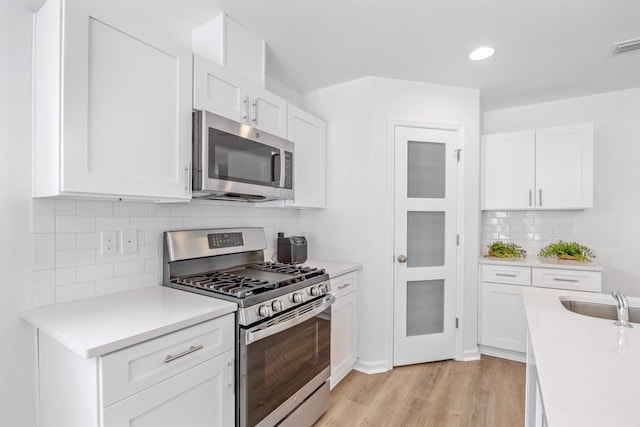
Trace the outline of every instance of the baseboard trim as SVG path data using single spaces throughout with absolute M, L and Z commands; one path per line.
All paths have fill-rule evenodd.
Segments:
M 359 359 L 355 364 L 353 368 L 358 371 L 367 374 L 373 374 L 385 372 L 389 371 L 393 368 L 388 361 L 384 360 L 381 361 L 367 362 Z
M 475 361 L 480 359 L 481 354 L 477 346 L 476 348 L 469 350 L 464 351 L 461 356 L 461 357 L 456 359 L 456 360 L 463 361 Z
M 511 360 L 519 362 L 526 363 L 526 353 L 498 348 L 494 347 L 480 345 L 480 353 L 490 356 Z

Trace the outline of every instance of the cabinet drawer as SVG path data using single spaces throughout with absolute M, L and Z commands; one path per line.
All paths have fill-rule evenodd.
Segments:
M 557 269 L 533 268 L 532 281 L 533 286 L 549 288 L 594 292 L 601 292 L 601 272 Z
M 149 387 L 201 363 L 226 351 L 234 348 L 234 314 L 229 315 L 209 321 L 129 347 L 123 350 L 109 354 L 100 358 L 100 380 L 103 386 L 102 407 L 106 407 L 122 399 Z
M 531 268 L 525 267 L 505 266 L 484 264 L 486 265 L 482 265 L 482 282 L 502 283 L 527 286 L 531 284 Z
M 337 299 L 344 295 L 348 294 L 356 290 L 357 286 L 357 272 L 353 272 L 341 275 L 340 275 L 330 279 L 331 292 Z

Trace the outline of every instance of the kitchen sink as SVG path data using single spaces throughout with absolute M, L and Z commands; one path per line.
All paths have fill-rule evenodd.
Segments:
M 617 313 L 615 304 L 600 303 L 583 301 L 571 299 L 561 299 L 561 302 L 564 308 L 575 313 L 587 316 L 617 321 Z M 640 323 L 640 308 L 636 307 L 629 307 L 629 322 L 634 323 Z

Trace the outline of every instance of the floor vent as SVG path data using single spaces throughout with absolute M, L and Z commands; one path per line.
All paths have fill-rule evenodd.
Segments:
M 613 54 L 615 55 L 637 50 L 640 50 L 640 38 L 635 39 L 614 43 L 614 47 Z

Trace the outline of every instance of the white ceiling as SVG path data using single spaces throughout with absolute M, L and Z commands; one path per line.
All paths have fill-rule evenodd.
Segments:
M 170 20 L 182 30 L 202 24 L 222 11 L 268 44 L 266 73 L 297 92 L 304 92 L 371 75 L 481 89 L 483 109 L 488 110 L 623 89 L 640 86 L 640 51 L 611 57 L 612 43 L 640 37 L 640 0 L 180 0 L 117 0 L 128 5 L 148 11 L 151 19 Z M 489 44 L 497 50 L 495 56 L 485 61 L 473 62 L 466 57 L 472 49 Z M 27 0 L 38 3 L 42 0 Z
M 640 37 L 640 0 L 200 0 L 188 0 L 179 4 L 221 10 L 267 43 L 267 74 L 299 92 L 304 92 L 371 75 L 481 89 L 483 109 L 488 110 L 640 86 L 640 50 L 614 57 L 610 55 L 613 43 Z M 483 62 L 472 62 L 466 57 L 471 50 L 481 45 L 492 45 L 496 50 L 495 56 Z M 197 16 L 206 18 L 207 10 L 200 10 Z

